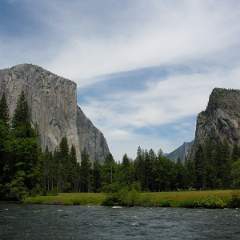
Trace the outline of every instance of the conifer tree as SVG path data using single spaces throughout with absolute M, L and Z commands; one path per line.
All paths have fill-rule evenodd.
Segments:
M 23 91 L 18 100 L 17 105 L 12 122 L 12 129 L 14 138 L 10 145 L 11 145 L 11 167 L 10 175 L 11 181 L 9 185 L 10 187 L 9 191 L 10 197 L 15 198 L 20 198 L 26 194 L 31 192 L 38 187 L 39 183 L 40 166 L 39 157 L 39 148 L 37 136 L 35 130 L 31 126 L 30 119 L 30 115 L 28 105 Z
M 3 93 L 3 94 L 0 101 L 0 122 L 1 120 L 4 124 L 8 124 L 9 120 L 9 111 L 6 99 L 5 93 Z
M 75 146 L 72 145 L 69 156 L 69 160 L 68 175 L 68 182 L 70 182 L 71 186 L 71 191 L 77 191 L 78 189 L 78 166 L 76 152 Z
M 99 192 L 102 186 L 101 181 L 101 166 L 98 160 L 95 160 L 93 164 L 93 190 L 95 192 Z
M 198 149 L 197 149 L 194 161 L 195 166 L 195 186 L 197 189 L 201 189 L 205 187 L 205 161 L 202 147 L 200 145 Z
M 89 192 L 91 188 L 90 184 L 91 182 L 91 163 L 89 157 L 89 156 L 86 149 L 84 149 L 81 155 L 81 164 L 80 168 L 81 190 L 83 192 Z
M 9 181 L 9 177 L 10 157 L 8 143 L 10 139 L 9 124 L 8 126 L 9 118 L 9 113 L 5 95 L 3 92 L 3 94 L 0 101 L 0 198 L 6 195 L 5 192 L 6 188 L 5 187 L 5 183 Z

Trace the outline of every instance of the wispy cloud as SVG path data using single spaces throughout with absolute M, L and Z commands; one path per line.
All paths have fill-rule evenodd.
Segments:
M 240 81 L 236 80 L 240 78 L 240 64 L 239 67 L 227 70 L 215 69 L 209 72 L 182 73 L 170 76 L 160 80 L 154 79 L 150 79 L 146 82 L 146 86 L 144 90 L 115 92 L 109 94 L 99 100 L 99 95 L 89 98 L 86 96 L 84 105 L 82 104 L 84 110 L 90 118 L 94 120 L 104 131 L 108 139 L 110 139 L 114 146 L 121 146 L 122 144 L 130 146 L 137 145 L 133 143 L 138 143 L 150 147 L 143 139 L 148 139 L 152 145 L 156 147 L 156 143 L 166 151 L 169 151 L 182 142 L 189 139 L 189 127 L 188 122 L 181 122 L 189 116 L 196 116 L 200 111 L 204 110 L 207 104 L 209 95 L 214 87 L 235 88 L 240 88 Z M 175 128 L 168 131 L 172 131 L 172 138 L 168 139 L 164 139 L 161 128 L 165 128 L 172 124 Z M 151 127 L 155 129 L 155 133 L 148 134 L 140 130 Z M 174 135 L 179 133 L 187 139 L 174 139 Z M 190 136 L 193 137 L 194 131 L 194 124 L 191 123 L 190 130 L 192 133 Z M 129 153 L 132 156 L 135 150 L 133 147 Z

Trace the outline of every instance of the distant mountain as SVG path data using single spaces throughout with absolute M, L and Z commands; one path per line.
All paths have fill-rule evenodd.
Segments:
M 77 104 L 77 87 L 75 83 L 67 79 L 58 76 L 38 66 L 30 64 L 21 64 L 8 69 L 0 70 L 0 97 L 4 91 L 5 92 L 10 111 L 10 115 L 12 118 L 18 97 L 23 90 L 27 98 L 31 113 L 31 118 L 32 124 L 37 126 L 40 135 L 41 145 L 44 151 L 47 145 L 52 152 L 60 142 L 63 137 L 67 137 L 69 144 L 75 145 L 78 159 L 80 162 L 81 153 L 85 148 L 89 154 L 92 161 L 96 159 L 103 161 L 109 152 L 109 149 L 106 141 L 103 135 L 92 123 L 85 115 L 81 109 Z
M 183 163 L 188 156 L 190 152 L 193 145 L 193 141 L 191 142 L 184 142 L 182 145 L 172 152 L 168 154 L 166 154 L 166 157 L 176 162 L 178 161 L 178 159 Z

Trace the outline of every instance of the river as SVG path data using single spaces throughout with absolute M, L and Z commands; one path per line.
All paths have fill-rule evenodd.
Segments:
M 240 210 L 222 209 L 215 210 L 199 209 L 167 208 L 124 208 L 116 209 L 108 207 L 78 206 L 30 205 L 0 204 L 0 239 L 3 240 L 51 240 L 79 240 L 128 240 L 132 239 L 141 240 L 153 240 L 157 239 L 166 240 L 211 239 L 219 240 L 224 239 L 240 239 Z

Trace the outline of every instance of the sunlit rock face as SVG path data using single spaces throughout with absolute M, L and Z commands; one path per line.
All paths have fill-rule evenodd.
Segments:
M 30 109 L 32 124 L 36 126 L 40 136 L 41 144 L 43 151 L 47 146 L 52 152 L 61 141 L 62 137 L 66 136 L 70 145 L 75 145 L 79 162 L 80 160 L 81 151 L 86 148 L 92 161 L 96 159 L 102 162 L 109 152 L 109 149 L 107 143 L 103 135 L 84 114 L 77 104 L 77 87 L 74 82 L 58 76 L 37 66 L 29 64 L 21 64 L 8 69 L 0 70 L 0 97 L 4 91 L 5 92 L 9 106 L 10 116 L 12 117 L 15 109 L 18 97 L 23 90 L 26 95 Z
M 237 145 L 240 146 L 240 90 L 225 89 L 215 88 L 211 94 L 208 105 L 205 111 L 201 112 L 198 116 L 194 143 L 190 154 L 190 158 L 193 159 L 195 155 L 196 151 L 200 145 L 204 145 L 209 139 L 217 143 L 221 143 L 226 142 L 231 146 Z

